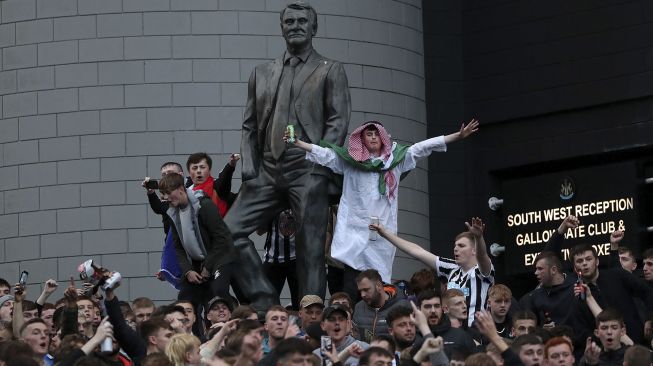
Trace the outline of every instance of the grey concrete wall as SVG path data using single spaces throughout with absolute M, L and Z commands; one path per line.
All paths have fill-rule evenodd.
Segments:
M 0 276 L 13 281 L 23 269 L 30 271 L 29 298 L 36 298 L 42 282 L 52 275 L 61 281 L 76 273 L 76 266 L 88 257 L 126 276 L 118 293 L 121 298 L 147 296 L 159 301 L 171 300 L 176 294 L 170 287 L 151 276 L 158 268 L 163 238 L 160 218 L 149 211 L 140 181 L 144 175 L 157 176 L 160 163 L 170 160 L 185 162 L 188 153 L 204 150 L 213 156 L 215 176 L 230 153 L 239 151 L 240 129 L 248 76 L 254 65 L 281 55 L 284 45 L 279 26 L 279 12 L 286 2 L 273 0 L 8 0 L 0 2 L 0 96 L 0 262 Z M 365 119 L 381 119 L 399 141 L 410 142 L 426 138 L 421 0 L 328 0 L 312 2 L 319 14 L 319 28 L 314 47 L 323 55 L 346 63 L 353 103 L 352 129 Z M 426 161 L 402 184 L 399 225 L 401 233 L 424 244 L 429 240 L 427 168 Z M 395 269 L 396 277 L 405 277 L 414 270 L 415 264 L 399 255 Z M 234 190 L 241 184 L 235 179 Z

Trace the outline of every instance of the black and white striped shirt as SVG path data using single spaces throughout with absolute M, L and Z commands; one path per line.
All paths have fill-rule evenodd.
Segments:
M 288 209 L 278 215 L 272 222 L 269 227 L 264 248 L 265 252 L 264 261 L 266 263 L 284 263 L 295 259 L 295 246 L 294 221 Z M 292 226 L 292 227 L 286 229 L 287 236 L 283 236 L 283 231 L 280 227 L 279 217 L 283 219 L 281 225 Z M 284 213 L 289 216 L 283 217 Z M 293 220 L 293 222 L 288 221 Z
M 493 264 L 490 273 L 486 276 L 482 274 L 478 265 L 476 265 L 466 272 L 452 259 L 436 256 L 436 263 L 435 267 L 438 277 L 445 275 L 448 279 L 447 289 L 459 289 L 464 293 L 468 312 L 468 326 L 471 327 L 474 320 L 474 314 L 478 311 L 485 309 L 489 287 L 494 284 L 495 271 Z

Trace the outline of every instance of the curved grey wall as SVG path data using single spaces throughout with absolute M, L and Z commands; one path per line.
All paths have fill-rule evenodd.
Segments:
M 108 268 L 119 270 L 126 278 L 118 293 L 123 299 L 146 295 L 158 301 L 174 298 L 172 288 L 151 278 L 159 265 L 162 236 L 159 217 L 150 212 L 140 181 L 144 175 L 157 176 L 160 163 L 170 160 L 185 162 L 188 153 L 204 150 L 214 156 L 214 176 L 231 152 L 239 151 L 241 116 L 246 97 L 246 82 L 254 65 L 282 54 L 284 43 L 279 30 L 279 12 L 286 2 L 269 0 L 7 0 L 1 2 L 0 46 L 2 55 L 0 145 L 0 276 L 13 281 L 23 269 L 30 271 L 29 298 L 36 297 L 41 283 L 51 275 L 65 281 L 83 259 L 92 258 Z M 325 56 L 344 62 L 349 78 L 353 107 L 351 128 L 368 119 L 381 119 L 398 140 L 408 142 L 426 138 L 421 1 L 326 0 L 312 2 L 319 14 L 319 28 L 314 47 Z M 428 240 L 428 196 L 426 164 L 422 164 L 402 183 L 400 231 L 423 244 Z M 414 270 L 414 263 L 398 257 L 394 276 L 403 277 Z

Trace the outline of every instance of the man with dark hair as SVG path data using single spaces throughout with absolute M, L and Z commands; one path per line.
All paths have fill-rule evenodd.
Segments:
M 519 310 L 514 313 L 512 317 L 512 336 L 517 337 L 528 333 L 537 326 L 537 317 L 532 311 L 528 310 Z
M 647 349 L 647 348 L 640 345 L 635 345 L 628 348 L 625 353 L 623 362 L 623 366 L 649 366 L 653 365 L 652 358 L 651 350 Z
M 392 366 L 394 358 L 391 352 L 381 347 L 369 347 L 361 356 L 358 365 L 363 366 Z
M 642 253 L 643 261 L 643 265 L 642 269 L 645 280 L 650 287 L 653 287 L 653 248 L 649 248 Z
M 171 328 L 170 323 L 159 317 L 157 317 L 142 322 L 139 326 L 141 339 L 146 343 L 146 355 L 159 352 L 163 353 L 171 338 L 174 334 L 174 330 Z
M 599 261 L 598 254 L 595 248 L 588 244 L 580 244 L 569 250 L 574 273 L 567 276 L 576 278 L 578 273 L 589 288 L 599 306 L 603 309 L 610 307 L 618 310 L 623 314 L 628 334 L 636 343 L 643 337 L 643 322 L 636 308 L 635 298 L 641 299 L 648 311 L 653 311 L 653 287 L 647 285 L 646 282 L 621 268 L 607 268 L 599 270 Z M 558 229 L 547 243 L 544 249 L 562 257 L 561 251 L 565 233 L 579 225 L 579 220 L 573 216 L 568 216 L 563 221 Z
M 310 359 L 312 355 L 312 350 L 307 342 L 298 338 L 289 338 L 281 341 L 275 349 L 276 359 L 276 366 L 297 366 L 301 365 L 306 366 L 311 365 Z
M 287 202 L 295 215 L 299 226 L 296 236 L 297 269 L 299 274 L 299 297 L 309 294 L 315 294 L 323 298 L 326 290 L 324 248 L 328 210 L 328 179 L 331 175 L 327 170 L 307 161 L 302 150 L 286 145 L 282 138 L 287 125 L 293 125 L 296 139 L 317 144 L 321 140 L 341 145 L 345 140 L 351 109 L 347 78 L 342 64 L 323 57 L 313 49 L 312 39 L 318 29 L 316 11 L 306 2 L 296 1 L 284 7 L 280 15 L 282 33 L 286 43 L 286 50 L 280 58 L 257 66 L 250 75 L 242 132 L 242 184 L 239 196 L 225 219 L 233 234 L 234 242 L 240 253 L 242 272 L 236 279 L 245 296 L 260 313 L 274 303 L 278 303 L 278 297 L 273 287 L 262 272 L 260 257 L 249 237 L 263 222 L 269 222 L 283 203 Z
M 621 343 L 621 339 L 626 333 L 623 315 L 618 311 L 613 309 L 607 309 L 598 314 L 596 318 L 596 325 L 595 336 L 599 338 L 601 344 L 601 348 L 589 337 L 586 342 L 585 352 L 580 361 L 580 365 L 622 365 L 627 347 Z
M 9 295 L 11 294 L 11 286 L 9 282 L 3 278 L 0 278 L 0 296 Z
M 522 309 L 531 310 L 539 319 L 538 324 L 550 328 L 557 325 L 567 325 L 575 329 L 574 348 L 577 350 L 583 347 L 586 339 L 592 333 L 594 320 L 591 311 L 584 302 L 578 300 L 574 295 L 573 289 L 576 283 L 577 276 L 565 275 L 560 259 L 556 253 L 544 251 L 537 255 L 534 262 L 535 266 L 535 274 L 539 282 L 540 286 L 522 298 Z M 580 352 L 576 355 L 580 357 Z
M 648 311 L 653 311 L 653 287 L 647 285 L 646 282 L 621 268 L 610 268 L 599 270 L 599 260 L 596 250 L 588 245 L 580 245 L 573 248 L 570 256 L 573 260 L 575 270 L 582 275 L 583 281 L 587 284 L 597 303 L 603 309 L 611 307 L 617 310 L 623 314 L 628 335 L 635 341 L 641 340 L 643 336 L 643 322 L 636 310 L 634 298 L 640 298 Z
M 170 326 L 176 334 L 181 334 L 188 333 L 186 325 L 189 321 L 185 314 L 185 311 L 183 307 L 175 305 L 166 305 L 160 307 L 153 313 L 153 317 L 160 317 L 170 324 Z
M 415 340 L 416 334 L 416 330 L 414 322 L 410 319 L 413 311 L 411 307 L 405 306 L 396 306 L 391 309 L 386 316 L 386 320 L 388 327 L 388 332 L 393 338 L 398 351 L 400 352 L 412 346 Z
M 220 173 L 217 180 L 211 176 L 212 160 L 210 156 L 203 152 L 191 154 L 187 160 L 186 166 L 191 178 L 192 184 L 189 188 L 195 191 L 200 190 L 204 191 L 217 207 L 221 217 L 225 216 L 228 209 L 235 199 L 235 195 L 231 193 L 231 185 L 232 177 L 237 162 L 240 158 L 240 154 L 231 154 L 230 158 L 228 162 Z
M 514 340 L 510 347 L 519 357 L 524 366 L 540 366 L 544 358 L 544 346 L 541 339 L 537 336 L 532 334 L 527 334 L 518 337 Z
M 229 296 L 229 286 L 232 274 L 236 268 L 237 254 L 235 250 L 229 230 L 221 218 L 216 207 L 211 200 L 199 191 L 193 191 L 184 187 L 181 175 L 167 175 L 160 181 L 159 190 L 169 199 L 170 207 L 167 212 L 172 222 L 171 231 L 178 259 L 183 275 L 178 300 L 191 300 L 198 314 L 199 306 L 213 297 L 218 295 L 224 297 Z
M 379 272 L 373 269 L 369 269 L 360 273 L 356 279 L 357 286 L 362 300 L 357 303 L 354 310 L 354 315 L 353 322 L 358 326 L 358 333 L 361 340 L 368 342 L 376 335 L 383 334 L 388 334 L 388 325 L 386 322 L 386 316 L 391 309 L 397 306 L 409 306 L 408 302 L 403 298 L 404 294 L 393 285 L 384 285 Z
M 422 335 L 415 342 L 413 346 L 413 353 L 420 349 L 425 338 L 432 336 L 439 336 L 443 338 L 444 342 L 444 351 L 448 358 L 452 359 L 453 352 L 458 351 L 465 353 L 472 353 L 476 348 L 474 341 L 463 329 L 451 327 L 451 323 L 447 315 L 443 313 L 441 298 L 440 294 L 433 290 L 427 290 L 421 292 L 418 298 L 418 304 L 419 308 L 413 306 L 413 312 L 417 323 L 416 326 Z

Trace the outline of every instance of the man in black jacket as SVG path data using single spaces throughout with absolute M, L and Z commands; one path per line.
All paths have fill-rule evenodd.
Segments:
M 421 337 L 417 338 L 413 346 L 413 354 L 420 349 L 425 338 L 431 334 L 436 337 L 441 336 L 444 342 L 444 352 L 450 360 L 454 351 L 459 351 L 463 353 L 470 354 L 476 352 L 476 345 L 471 337 L 462 328 L 453 328 L 446 314 L 443 313 L 441 301 L 441 296 L 436 292 L 432 290 L 427 290 L 420 293 L 418 297 L 419 309 L 415 305 L 413 309 L 417 323 L 416 325 L 421 333 Z M 418 320 L 425 318 L 427 326 Z
M 237 256 L 231 237 L 231 233 L 221 218 L 216 207 L 211 200 L 205 196 L 201 190 L 195 191 L 185 188 L 183 177 L 177 174 L 171 174 L 163 177 L 159 184 L 160 191 L 168 199 L 170 206 L 166 212 L 171 220 L 171 231 L 177 256 L 183 276 L 178 299 L 183 300 L 190 300 L 196 308 L 216 295 L 227 297 L 232 274 L 235 269 Z
M 409 303 L 405 300 L 402 292 L 392 285 L 384 285 L 379 272 L 374 269 L 369 269 L 360 273 L 356 279 L 358 290 L 362 299 L 355 306 L 353 321 L 357 325 L 360 339 L 368 343 L 377 335 L 388 334 L 388 325 L 386 321 L 386 317 L 390 310 L 396 306 L 409 306 Z

